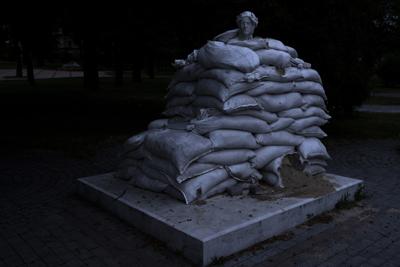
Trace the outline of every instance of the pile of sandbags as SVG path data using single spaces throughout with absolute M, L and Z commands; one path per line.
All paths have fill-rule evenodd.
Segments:
M 124 146 L 124 159 L 119 168 L 117 177 L 128 180 L 136 186 L 158 192 L 165 192 L 187 203 L 223 192 L 232 187 L 258 183 L 261 179 L 273 186 L 283 186 L 280 174 L 280 169 L 283 158 L 290 154 L 297 154 L 305 171 L 309 176 L 324 173 L 329 156 L 324 146 L 319 140 L 327 135 L 319 128 L 331 118 L 327 113 L 325 102 L 326 98 L 320 77 L 314 69 L 299 67 L 304 61 L 292 57 L 297 54 L 292 48 L 286 47 L 278 41 L 270 42 L 277 48 L 253 50 L 245 44 L 231 45 L 220 42 L 210 41 L 198 51 L 198 61 L 188 65 L 177 71 L 168 88 L 166 109 L 164 114 L 167 118 L 154 121 L 149 124 L 147 131 L 130 138 Z

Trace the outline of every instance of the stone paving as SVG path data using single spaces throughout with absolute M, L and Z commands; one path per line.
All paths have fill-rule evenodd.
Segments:
M 118 161 L 120 145 L 110 142 L 98 148 L 96 155 L 91 157 L 71 157 L 61 151 L 28 149 L 15 151 L 9 150 L 1 150 L 0 158 L 0 266 L 192 266 L 180 255 L 167 249 L 163 245 L 96 206 L 80 198 L 75 194 L 76 178 L 112 171 Z M 329 167 L 329 172 L 365 180 L 367 197 L 351 209 L 341 209 L 327 214 L 295 228 L 286 233 L 229 258 L 215 261 L 216 266 L 400 266 L 400 140 L 332 140 L 326 142 L 333 159 Z

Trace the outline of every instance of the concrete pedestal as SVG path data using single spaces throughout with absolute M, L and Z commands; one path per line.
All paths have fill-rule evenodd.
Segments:
M 304 222 L 311 217 L 334 208 L 336 203 L 344 198 L 351 200 L 362 185 L 363 181 L 331 174 L 325 176 L 334 186 L 337 191 L 315 198 L 284 198 L 273 201 L 263 201 L 247 196 L 230 197 L 226 196 L 217 196 L 207 200 L 204 205 L 186 205 L 164 194 L 159 194 L 135 188 L 124 181 L 113 178 L 113 173 L 105 174 L 78 179 L 78 192 L 84 197 L 99 204 L 142 231 L 147 233 L 164 242 L 167 246 L 176 251 L 180 251 L 183 255 L 196 264 L 205 266 L 217 258 L 229 255 L 247 248 Z

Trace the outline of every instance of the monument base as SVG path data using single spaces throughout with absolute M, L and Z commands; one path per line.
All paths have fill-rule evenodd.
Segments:
M 209 264 L 215 259 L 235 253 L 283 232 L 304 222 L 314 216 L 334 208 L 337 202 L 344 199 L 353 200 L 355 193 L 362 187 L 363 181 L 331 174 L 324 176 L 335 186 L 335 191 L 315 198 L 305 198 L 291 197 L 274 200 L 261 200 L 248 196 L 236 196 L 232 197 L 224 195 L 213 197 L 202 203 L 187 205 L 166 195 L 151 192 L 131 186 L 128 182 L 113 178 L 113 173 L 105 174 L 78 179 L 78 191 L 80 195 L 104 207 L 140 230 L 149 234 L 162 241 L 171 249 L 182 252 L 184 256 L 196 264 L 203 266 Z

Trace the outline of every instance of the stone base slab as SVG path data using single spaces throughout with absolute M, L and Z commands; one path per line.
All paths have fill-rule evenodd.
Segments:
M 203 266 L 210 264 L 214 259 L 230 255 L 283 232 L 304 222 L 314 216 L 334 208 L 337 202 L 345 198 L 349 200 L 353 199 L 355 194 L 363 185 L 363 181 L 327 173 L 326 177 L 334 186 L 336 191 L 316 198 L 284 198 L 272 201 L 265 201 L 247 196 L 237 196 L 233 197 L 221 195 L 209 199 L 202 205 L 187 205 L 166 195 L 151 192 L 131 186 L 128 182 L 113 178 L 113 173 L 105 174 L 78 179 L 78 191 L 80 195 L 96 203 L 110 211 L 142 231 L 149 234 L 162 241 L 171 249 L 183 253 L 183 255 L 196 264 Z

